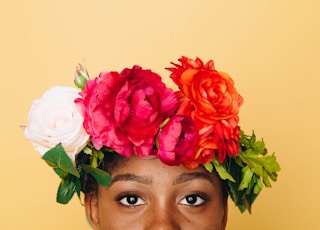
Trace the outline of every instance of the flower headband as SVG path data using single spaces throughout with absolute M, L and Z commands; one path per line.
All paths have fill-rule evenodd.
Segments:
M 105 155 L 115 152 L 125 157 L 129 157 L 134 154 L 144 158 L 158 158 L 166 165 L 183 165 L 191 170 L 201 165 L 209 172 L 216 171 L 222 180 L 228 184 L 228 191 L 232 199 L 241 212 L 251 211 L 251 206 L 263 187 L 271 187 L 270 180 L 276 181 L 280 167 L 274 154 L 269 156 L 263 140 L 256 140 L 255 134 L 247 135 L 240 129 L 238 113 L 243 99 L 237 91 L 232 80 L 228 74 L 215 70 L 212 59 L 205 64 L 198 57 L 194 60 L 182 56 L 179 60 L 180 64 L 172 63 L 174 67 L 166 68 L 171 72 L 170 77 L 179 88 L 176 92 L 166 86 L 158 74 L 136 65 L 118 72 L 101 72 L 98 77 L 90 79 L 87 70 L 81 65 L 76 69 L 75 84 L 80 90 L 70 87 L 52 87 L 40 98 L 34 101 L 29 113 L 28 125 L 25 129 L 25 137 L 30 140 L 45 161 L 51 166 L 61 179 L 57 194 L 57 202 L 65 204 L 76 194 L 80 197 L 82 191 L 81 182 L 89 173 L 99 184 L 109 187 L 111 179 L 111 175 L 99 168 Z

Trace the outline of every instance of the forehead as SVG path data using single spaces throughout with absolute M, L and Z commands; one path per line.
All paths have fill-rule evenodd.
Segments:
M 203 180 L 212 184 L 215 185 L 219 184 L 219 180 L 216 174 L 207 172 L 204 168 L 200 167 L 192 170 L 187 168 L 182 165 L 178 166 L 170 166 L 163 164 L 160 160 L 156 158 L 150 159 L 145 159 L 133 156 L 135 157 L 123 158 L 111 172 L 112 178 L 112 183 L 122 180 L 135 181 L 144 184 L 150 184 L 154 182 L 161 183 L 166 183 L 174 185 L 196 180 Z

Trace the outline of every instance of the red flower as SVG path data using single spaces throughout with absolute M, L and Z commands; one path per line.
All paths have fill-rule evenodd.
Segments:
M 198 58 L 194 60 L 183 57 L 179 59 L 182 65 L 172 63 L 176 68 L 166 68 L 172 72 L 170 76 L 180 89 L 193 104 L 195 108 L 193 115 L 203 122 L 208 124 L 212 124 L 217 120 L 224 119 L 228 119 L 235 115 L 237 115 L 243 100 L 234 86 L 233 80 L 225 73 L 216 71 L 214 68 L 214 64 L 212 60 L 205 64 Z
M 228 120 L 222 120 L 213 125 L 213 131 L 214 141 L 217 145 L 218 147 L 216 151 L 216 154 L 220 163 L 221 163 L 227 158 L 225 157 L 237 156 L 240 148 L 239 143 L 238 143 L 240 139 L 239 133 L 241 128 L 237 125 L 239 120 L 238 116 L 234 116 L 234 117 Z
M 242 97 L 238 94 L 233 81 L 228 74 L 216 71 L 212 59 L 205 64 L 198 58 L 194 60 L 184 57 L 179 59 L 181 65 L 172 63 L 176 68 L 167 68 L 171 73 L 171 77 L 181 90 L 176 93 L 181 105 L 178 111 L 179 114 L 183 114 L 191 116 L 197 127 L 200 138 L 197 152 L 193 158 L 188 159 L 185 163 L 186 167 L 193 168 L 198 167 L 199 164 L 204 164 L 211 161 L 216 156 L 221 164 L 227 157 L 237 156 L 240 148 L 238 142 L 240 138 L 239 134 L 238 117 L 239 108 L 243 101 Z
M 198 149 L 197 153 L 193 158 L 189 158 L 185 163 L 186 167 L 193 169 L 197 167 L 201 164 L 209 163 L 213 158 L 217 157 L 220 163 L 224 162 L 226 158 L 229 158 L 233 156 L 237 156 L 240 149 L 239 142 L 240 138 L 239 134 L 240 128 L 237 124 L 238 122 L 238 115 L 228 120 L 224 120 L 218 121 L 213 125 L 206 128 L 207 132 L 200 136 L 200 139 L 198 143 Z
M 130 156 L 133 152 L 139 156 L 147 156 L 154 155 L 153 147 L 155 144 L 155 135 L 157 134 L 160 124 L 167 118 L 173 115 L 177 108 L 177 100 L 173 91 L 165 86 L 159 75 L 149 70 L 145 70 L 138 66 L 135 66 L 131 69 L 124 69 L 120 74 L 116 72 L 101 73 L 99 77 L 87 82 L 84 90 L 81 94 L 82 98 L 79 98 L 76 102 L 83 108 L 84 116 L 84 126 L 89 134 L 96 149 L 106 146 L 111 148 L 120 154 L 126 156 Z
M 161 161 L 168 165 L 179 165 L 184 162 L 188 160 L 194 156 L 197 150 L 198 140 L 198 131 L 191 117 L 179 115 L 175 116 L 174 115 L 159 133 L 158 138 L 159 148 L 158 157 Z

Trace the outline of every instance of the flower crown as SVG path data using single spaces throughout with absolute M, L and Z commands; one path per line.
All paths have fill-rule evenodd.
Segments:
M 171 72 L 170 77 L 179 88 L 176 92 L 166 86 L 158 74 L 136 65 L 118 72 L 102 72 L 98 77 L 90 79 L 87 70 L 80 64 L 77 69 L 74 83 L 78 88 L 56 86 L 48 90 L 41 98 L 34 101 L 29 113 L 28 125 L 25 129 L 25 137 L 30 140 L 45 161 L 51 166 L 61 179 L 57 194 L 57 202 L 65 204 L 76 194 L 80 197 L 82 191 L 81 182 L 89 174 L 104 186 L 110 186 L 111 176 L 106 172 L 98 168 L 102 163 L 106 153 L 115 152 L 128 158 L 133 154 L 145 158 L 158 157 L 165 165 L 183 165 L 191 170 L 201 165 L 209 172 L 216 171 L 222 180 L 226 181 L 231 198 L 242 213 L 246 210 L 251 211 L 251 206 L 264 185 L 270 187 L 270 180 L 276 181 L 280 167 L 274 155 L 268 155 L 263 140 L 256 140 L 255 134 L 247 135 L 240 129 L 238 113 L 243 100 L 234 86 L 234 82 L 228 74 L 215 70 L 212 59 L 205 64 L 198 57 L 194 60 L 181 56 L 180 64 L 172 63 L 174 67 L 166 68 Z M 89 159 L 89 164 L 82 159 Z

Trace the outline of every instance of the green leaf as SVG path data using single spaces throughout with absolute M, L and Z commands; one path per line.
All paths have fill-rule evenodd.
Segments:
M 259 194 L 262 189 L 263 185 L 259 176 L 257 179 L 257 181 L 255 185 L 253 190 L 254 192 L 254 194 Z
M 74 194 L 76 190 L 76 184 L 73 178 L 77 178 L 69 174 L 64 180 L 62 180 L 59 186 L 57 194 L 57 199 L 56 197 L 57 202 L 62 204 L 66 204 L 70 201 Z
M 104 153 L 101 151 L 97 151 L 97 155 L 99 160 L 99 165 L 100 165 L 104 158 Z
M 257 153 L 259 153 L 263 155 L 266 155 L 267 153 L 267 151 L 265 147 L 265 143 L 262 141 L 257 141 L 254 145 L 254 147 Z
M 212 161 L 212 163 L 221 179 L 225 180 L 229 180 L 230 181 L 235 182 L 235 180 L 225 167 L 225 165 L 220 164 L 216 158 L 215 157 Z
M 46 152 L 43 156 L 42 159 L 46 161 L 48 165 L 54 168 L 60 168 L 61 170 L 71 174 L 77 177 L 80 177 L 79 173 L 75 167 L 74 166 L 70 158 L 65 151 L 61 144 L 60 144 Z M 61 172 L 55 170 L 57 174 Z
M 250 145 L 254 145 L 254 144 L 256 141 L 256 137 L 254 133 L 254 131 L 250 139 Z
M 269 176 L 272 181 L 277 181 L 277 175 L 278 177 L 277 173 L 273 172 L 274 173 L 270 173 Z
M 79 199 L 81 200 L 81 183 L 80 178 L 75 177 L 77 178 L 75 178 L 75 182 L 76 188 L 75 189 Z
M 239 186 L 239 190 L 245 190 L 243 189 L 248 188 L 252 178 L 253 174 L 252 170 L 247 166 L 242 169 L 242 180 Z
M 228 181 L 229 191 L 231 198 L 242 213 L 247 210 L 251 213 L 251 207 L 256 198 L 261 191 L 264 184 L 267 188 L 271 186 L 270 180 L 275 181 L 277 180 L 277 172 L 280 171 L 280 167 L 274 155 L 270 156 L 267 156 L 268 151 L 263 140 L 257 140 L 254 131 L 251 136 L 244 133 L 243 130 L 240 130 L 240 150 L 237 157 L 233 157 L 223 163 L 228 172 L 235 178 L 235 183 Z
M 105 171 L 98 168 L 94 168 L 88 165 L 84 164 L 82 164 L 81 167 L 82 167 L 93 177 L 94 177 L 97 182 L 103 186 L 110 186 L 111 182 L 111 178 L 110 174 Z
M 83 152 L 89 155 L 92 155 L 92 149 L 88 148 L 90 147 L 85 147 L 83 150 Z
M 270 182 L 268 173 L 265 171 L 264 171 L 263 175 L 262 179 L 263 177 L 263 183 L 264 183 L 266 187 L 271 187 L 271 183 Z
M 276 160 L 276 159 L 275 155 L 270 155 L 272 156 L 267 156 L 263 158 L 264 162 L 263 163 L 264 167 L 268 172 L 269 173 L 276 172 L 280 171 L 280 166 Z
M 92 153 L 91 157 L 90 164 L 93 168 L 97 168 L 101 163 L 102 162 L 104 157 L 104 153 L 101 151 L 93 150 Z
M 64 175 L 62 174 L 64 174 L 62 169 L 60 168 L 53 168 L 53 169 L 60 178 L 63 179 L 64 177 Z
M 212 173 L 213 169 L 213 164 L 211 162 L 207 162 L 209 163 L 206 163 L 203 165 L 208 172 Z

